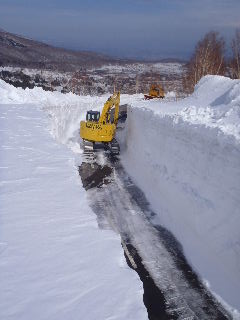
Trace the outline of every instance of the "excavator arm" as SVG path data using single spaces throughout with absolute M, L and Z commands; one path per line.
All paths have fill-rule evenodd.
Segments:
M 109 98 L 104 105 L 102 112 L 100 116 L 99 123 L 104 124 L 106 124 L 110 122 L 110 114 L 113 107 L 115 106 L 114 117 L 113 122 L 116 126 L 117 125 L 119 112 L 120 96 L 120 92 L 116 92 L 118 93 L 115 93 L 110 97 Z

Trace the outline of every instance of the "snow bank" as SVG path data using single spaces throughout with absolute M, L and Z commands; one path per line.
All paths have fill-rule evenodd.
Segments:
M 126 148 L 122 156 L 123 162 L 130 174 L 145 193 L 157 215 L 156 222 L 163 224 L 174 233 L 183 245 L 185 254 L 203 278 L 209 281 L 214 291 L 230 304 L 240 310 L 239 294 L 240 290 L 240 160 L 240 81 L 216 76 L 207 76 L 200 81 L 193 95 L 183 100 L 169 103 L 156 101 L 133 101 L 128 113 Z
M 66 105 L 67 103 L 72 104 L 79 103 L 79 96 L 72 93 L 63 94 L 59 92 L 55 92 L 45 91 L 40 87 L 36 87 L 33 89 L 26 88 L 25 90 L 21 88 L 16 88 L 0 79 L 0 98 L 1 98 L 0 102 L 6 104 L 13 103 L 17 104 L 32 103 L 37 103 L 43 105 Z
M 95 215 L 89 207 L 75 164 L 76 159 L 81 162 L 69 149 L 53 140 L 48 130 L 49 120 L 36 104 L 21 105 L 8 104 L 0 106 L 0 151 L 1 155 L 0 166 L 0 201 L 1 205 L 0 216 L 0 284 L 0 319 L 59 319 L 147 319 L 147 313 L 142 300 L 143 288 L 137 274 L 127 266 L 121 245 L 121 241 L 118 235 L 109 230 L 99 230 Z M 11 87 L 6 99 L 11 95 L 15 99 L 21 101 L 21 96 L 29 102 L 39 92 L 39 100 L 44 99 L 43 94 L 49 100 L 58 97 L 57 93 L 47 93 L 37 89 L 32 91 L 28 101 L 23 92 Z M 3 89 L 0 95 L 3 102 Z
M 231 135 L 238 140 L 240 140 L 240 80 L 232 80 L 228 78 L 220 76 L 204 76 L 197 85 L 193 94 L 187 98 L 177 101 L 166 102 L 166 100 L 161 101 L 157 100 L 145 101 L 142 99 L 135 99 L 131 102 L 133 107 L 142 108 L 147 111 L 151 110 L 160 117 L 170 116 L 174 123 L 181 121 L 187 122 L 191 124 L 202 125 L 206 127 L 215 128 L 227 135 Z M 167 93 L 169 98 L 169 94 L 173 99 L 173 93 Z

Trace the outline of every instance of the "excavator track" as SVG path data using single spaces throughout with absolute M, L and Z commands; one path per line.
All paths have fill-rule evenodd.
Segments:
M 94 149 L 94 143 L 86 140 L 83 140 L 83 148 L 84 152 L 87 151 L 93 151 Z
M 107 152 L 110 152 L 111 155 L 119 155 L 120 151 L 120 147 L 119 144 L 116 139 L 113 139 L 110 143 L 105 143 L 103 148 L 102 145 L 103 144 L 97 144 L 93 142 L 87 141 L 83 141 L 82 146 L 84 153 L 93 153 L 94 151 L 98 151 L 99 149 L 103 149 Z
M 118 155 L 120 152 L 120 148 L 119 144 L 115 138 L 109 143 L 109 149 L 111 154 L 116 155 Z

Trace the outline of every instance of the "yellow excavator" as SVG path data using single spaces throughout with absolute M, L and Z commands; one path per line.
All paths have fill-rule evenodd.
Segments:
M 118 121 L 119 113 L 120 96 L 120 92 L 116 92 L 111 96 L 109 98 L 104 105 L 102 112 L 96 111 L 87 111 L 86 117 L 86 121 L 81 121 L 80 126 L 80 136 L 83 140 L 84 150 L 92 150 L 96 148 L 96 144 L 105 146 L 103 148 L 110 150 L 111 154 L 119 154 L 120 148 L 115 136 Z
M 162 100 L 165 96 L 164 90 L 161 85 L 153 84 L 152 84 L 150 88 L 149 93 L 144 95 L 144 99 L 147 100 L 153 99 L 156 98 L 162 98 Z

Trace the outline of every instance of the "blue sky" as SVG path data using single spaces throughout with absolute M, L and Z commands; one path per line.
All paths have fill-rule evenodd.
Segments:
M 211 30 L 219 31 L 229 41 L 233 35 L 235 29 L 240 27 L 240 0 L 84 0 L 51 0 L 0 0 L 0 27 L 8 31 L 20 34 L 55 45 L 73 49 L 92 50 L 119 56 L 132 57 L 159 58 L 172 57 L 187 58 L 191 53 L 197 41 L 207 32 Z

